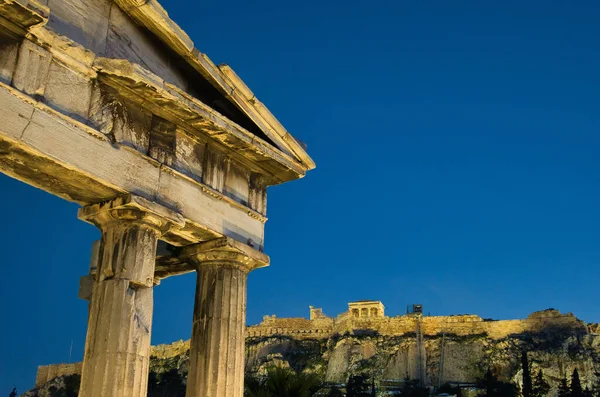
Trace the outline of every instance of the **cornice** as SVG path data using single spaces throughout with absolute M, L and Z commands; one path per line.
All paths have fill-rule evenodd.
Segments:
M 14 35 L 23 36 L 32 28 L 36 26 L 43 26 L 48 22 L 49 16 L 49 8 L 34 0 L 0 0 L 0 26 L 4 27 Z
M 115 0 L 116 4 L 140 25 L 145 27 L 170 48 L 179 55 L 216 88 L 236 105 L 271 139 L 281 145 L 279 149 L 293 156 L 305 172 L 315 168 L 315 164 L 305 150 L 256 97 L 231 68 L 226 65 L 217 66 L 204 54 L 194 47 L 194 43 L 190 38 L 169 16 L 165 9 L 155 0 Z
M 298 162 L 288 155 L 272 148 L 270 144 L 245 129 L 179 88 L 165 81 L 160 77 L 140 66 L 126 60 L 97 57 L 92 65 L 101 82 L 119 91 L 122 95 L 166 119 L 180 126 L 190 133 L 202 139 L 209 139 L 216 144 L 221 146 L 227 154 L 250 169 L 263 174 L 272 185 L 303 177 L 306 171 Z

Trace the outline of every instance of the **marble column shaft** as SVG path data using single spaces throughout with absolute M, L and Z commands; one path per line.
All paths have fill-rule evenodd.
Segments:
M 268 262 L 268 256 L 227 238 L 188 247 L 183 252 L 197 267 L 197 281 L 190 355 L 190 366 L 187 382 L 186 397 L 242 397 L 244 389 L 244 335 L 246 316 L 246 296 L 247 276 L 250 271 L 257 267 L 265 266 Z
M 153 204 L 150 211 L 139 204 L 151 204 L 142 199 L 129 196 L 105 203 L 83 207 L 80 211 L 80 218 L 96 224 L 102 232 L 102 240 L 99 263 L 91 301 L 79 397 L 147 397 L 149 354 L 153 308 L 153 283 L 157 243 L 159 236 L 178 220 L 176 215 Z

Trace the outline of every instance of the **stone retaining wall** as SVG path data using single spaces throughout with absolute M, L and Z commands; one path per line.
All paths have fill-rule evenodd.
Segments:
M 78 363 L 62 364 L 56 364 L 44 366 L 39 366 L 36 378 L 35 386 L 36 388 L 41 386 L 53 379 L 60 376 L 65 376 L 77 374 L 81 374 L 82 363 Z
M 417 332 L 417 322 L 420 321 L 423 334 L 431 336 L 445 333 L 463 336 L 471 335 L 486 334 L 493 339 L 501 339 L 513 334 L 519 334 L 527 332 L 537 332 L 555 327 L 569 327 L 586 329 L 586 324 L 579 320 L 570 313 L 562 314 L 555 310 L 547 310 L 535 313 L 522 320 L 485 320 L 476 315 L 436 316 L 425 316 L 407 315 L 392 317 L 373 317 L 369 318 L 353 317 L 345 313 L 335 318 L 325 317 L 311 320 L 303 318 L 278 318 L 274 316 L 265 316 L 261 324 L 247 327 L 247 336 L 254 337 L 260 336 L 291 335 L 302 338 L 324 338 L 336 333 L 342 334 L 360 331 L 373 331 L 382 335 L 397 336 Z M 587 327 L 596 331 L 598 327 Z

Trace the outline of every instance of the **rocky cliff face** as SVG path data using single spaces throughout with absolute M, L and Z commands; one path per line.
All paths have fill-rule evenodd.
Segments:
M 501 380 L 510 381 L 520 384 L 522 375 L 520 359 L 522 350 L 527 351 L 534 374 L 540 368 L 551 385 L 555 387 L 564 376 L 569 377 L 574 368 L 578 369 L 584 386 L 591 386 L 596 380 L 596 372 L 600 372 L 600 336 L 591 334 L 582 329 L 563 328 L 548 330 L 542 332 L 513 335 L 496 340 L 484 334 L 464 336 L 447 335 L 426 336 L 423 341 L 424 349 L 425 384 L 432 385 L 448 382 L 475 383 L 490 367 Z M 416 334 L 408 334 L 401 336 L 383 336 L 373 332 L 338 335 L 318 340 L 294 339 L 290 337 L 279 337 L 251 338 L 247 340 L 246 356 L 248 373 L 264 373 L 268 367 L 274 365 L 290 367 L 296 370 L 318 372 L 327 382 L 342 383 L 351 375 L 366 373 L 374 374 L 376 379 L 417 379 L 419 374 Z M 440 365 L 443 350 L 442 373 L 440 379 Z
M 555 395 L 560 378 L 567 377 L 577 368 L 584 386 L 592 387 L 596 380 L 596 373 L 600 371 L 600 335 L 590 332 L 590 327 L 550 327 L 538 332 L 515 334 L 499 339 L 494 339 L 485 334 L 461 336 L 450 333 L 424 336 L 422 354 L 417 354 L 417 336 L 413 333 L 397 336 L 384 336 L 374 331 L 364 330 L 332 335 L 321 338 L 297 338 L 288 335 L 282 336 L 248 337 L 246 341 L 246 374 L 264 374 L 270 366 L 288 367 L 298 371 L 307 371 L 319 374 L 327 382 L 344 383 L 351 374 L 374 374 L 376 381 L 408 378 L 416 379 L 420 372 L 424 373 L 426 385 L 449 382 L 473 383 L 481 378 L 487 369 L 491 368 L 500 379 L 520 385 L 522 377 L 520 358 L 522 350 L 527 350 L 533 374 L 541 368 Z M 152 348 L 151 379 L 161 391 L 161 395 L 182 396 L 188 368 L 189 342 L 177 342 Z M 58 388 L 66 382 L 55 379 L 27 395 L 43 397 L 49 396 L 48 387 Z M 419 371 L 419 356 L 423 357 L 424 371 Z M 440 361 L 444 367 L 440 378 Z
M 373 375 L 377 383 L 393 384 L 407 379 L 418 380 L 430 386 L 447 383 L 477 383 L 489 368 L 500 380 L 520 385 L 522 381 L 521 353 L 527 351 L 532 374 L 537 374 L 541 369 L 554 394 L 561 379 L 570 377 L 574 369 L 578 369 L 583 387 L 595 387 L 600 373 L 600 327 L 596 324 L 586 324 L 570 313 L 563 314 L 553 309 L 536 312 L 522 320 L 485 320 L 475 315 L 435 316 L 410 315 L 387 317 L 381 313 L 375 317 L 355 316 L 349 311 L 335 318 L 326 317 L 317 309 L 311 308 L 311 319 L 268 316 L 259 324 L 246 329 L 245 373 L 252 376 L 264 375 L 272 366 L 290 368 L 298 372 L 316 373 L 325 382 L 336 384 L 345 383 L 352 375 Z M 180 341 L 172 344 L 151 347 L 149 396 L 184 396 L 189 362 L 189 342 Z M 40 366 L 34 390 L 28 396 L 75 395 L 81 364 Z M 70 391 L 66 395 L 56 391 Z

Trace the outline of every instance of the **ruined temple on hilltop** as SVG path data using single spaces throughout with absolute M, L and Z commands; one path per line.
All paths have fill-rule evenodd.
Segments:
M 525 319 L 507 320 L 491 320 L 475 315 L 423 316 L 421 305 L 413 305 L 411 310 L 407 310 L 407 314 L 390 317 L 385 315 L 385 306 L 381 301 L 371 300 L 362 300 L 348 303 L 348 310 L 335 317 L 330 317 L 323 313 L 322 308 L 309 307 L 309 318 L 278 318 L 274 315 L 263 316 L 263 320 L 259 325 L 249 326 L 246 330 L 246 337 L 261 337 L 279 335 L 290 335 L 301 338 L 322 338 L 337 334 L 351 333 L 357 330 L 367 330 L 376 332 L 382 335 L 397 336 L 418 332 L 424 335 L 452 334 L 459 335 L 487 335 L 494 339 L 500 339 L 513 334 L 520 334 L 526 332 L 535 332 L 551 326 L 563 326 L 579 328 L 586 328 L 585 324 L 570 313 L 563 314 L 553 309 L 544 310 L 533 313 Z
M 362 301 L 350 302 L 348 304 L 348 312 L 352 317 L 357 318 L 383 318 L 385 308 L 381 301 L 364 300 L 360 300 Z

